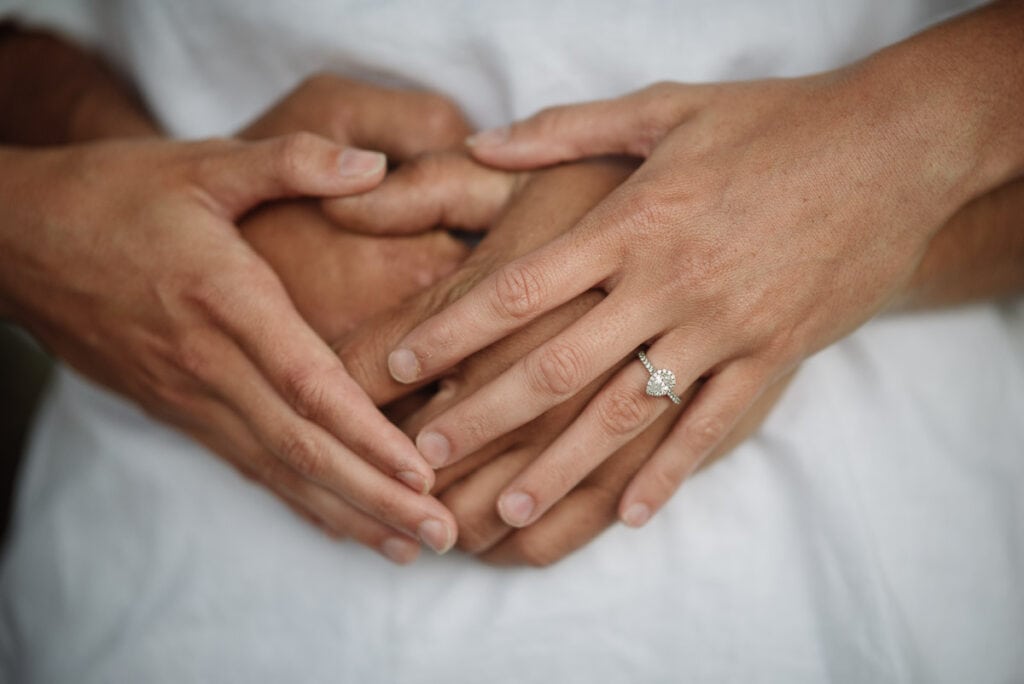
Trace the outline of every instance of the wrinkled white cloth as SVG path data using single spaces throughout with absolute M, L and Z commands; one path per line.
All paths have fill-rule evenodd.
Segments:
M 879 320 L 808 361 L 762 429 L 729 457 L 691 479 L 662 513 L 640 532 L 618 527 L 550 569 L 493 569 L 457 553 L 399 569 L 356 544 L 331 542 L 206 451 L 66 370 L 60 371 L 37 426 L 20 488 L 13 534 L 0 570 L 0 680 L 15 682 L 910 682 L 1004 682 L 1024 680 L 1020 643 L 1024 630 L 1024 300 Z M 645 2 L 394 2 L 90 1 L 67 3 L 34 0 L 26 15 L 61 27 L 100 48 L 135 80 L 165 127 L 182 137 L 228 133 L 257 114 L 306 74 L 323 69 L 380 82 L 434 88 L 455 97 L 481 127 L 499 124 L 549 104 L 614 95 L 662 79 L 701 81 L 804 73 L 844 63 L 910 33 L 955 5 L 909 0 L 785 0 Z

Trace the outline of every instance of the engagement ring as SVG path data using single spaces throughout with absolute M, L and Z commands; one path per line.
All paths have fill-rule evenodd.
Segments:
M 681 399 L 673 392 L 676 382 L 675 374 L 670 370 L 666 369 L 656 369 L 646 356 L 645 352 L 642 350 L 638 352 L 638 358 L 650 374 L 646 389 L 646 394 L 653 397 L 667 396 L 674 404 L 681 404 Z

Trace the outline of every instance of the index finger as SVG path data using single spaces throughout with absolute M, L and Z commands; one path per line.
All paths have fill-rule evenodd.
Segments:
M 569 301 L 599 283 L 612 273 L 612 265 L 606 256 L 592 250 L 574 230 L 560 236 L 542 248 L 502 266 L 441 312 L 427 319 L 406 335 L 388 357 L 388 366 L 391 376 L 400 383 L 414 383 L 441 373 L 473 353 L 493 343 L 545 313 Z
M 427 491 L 433 482 L 433 471 L 424 461 L 410 440 L 377 409 L 372 401 L 350 376 L 338 357 L 298 314 L 280 281 L 258 261 L 256 272 L 235 281 L 241 285 L 209 295 L 211 302 L 207 307 L 210 314 L 236 342 L 264 375 L 267 381 L 295 413 L 320 426 L 346 446 L 375 465 L 386 474 L 408 483 L 412 475 L 416 476 L 418 490 Z

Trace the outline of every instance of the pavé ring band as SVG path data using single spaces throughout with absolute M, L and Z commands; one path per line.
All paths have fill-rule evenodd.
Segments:
M 676 382 L 675 374 L 670 370 L 666 369 L 656 369 L 647 357 L 644 351 L 640 350 L 638 353 L 638 358 L 650 374 L 646 389 L 646 394 L 653 397 L 667 396 L 674 404 L 681 404 L 681 399 L 673 392 Z

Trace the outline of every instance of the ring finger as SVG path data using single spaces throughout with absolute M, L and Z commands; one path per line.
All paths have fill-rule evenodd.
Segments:
M 595 397 L 576 421 L 519 477 L 502 494 L 498 505 L 502 517 L 508 524 L 518 527 L 529 525 L 616 451 L 636 437 L 667 410 L 677 405 L 670 399 L 677 387 L 686 388 L 678 398 L 682 404 L 692 394 L 696 382 L 707 368 L 702 359 L 709 358 L 705 350 L 695 347 L 687 350 L 686 343 L 695 339 L 683 330 L 662 337 L 646 354 L 658 372 L 652 375 L 639 360 L 626 364 Z M 669 368 L 679 369 L 678 379 Z

